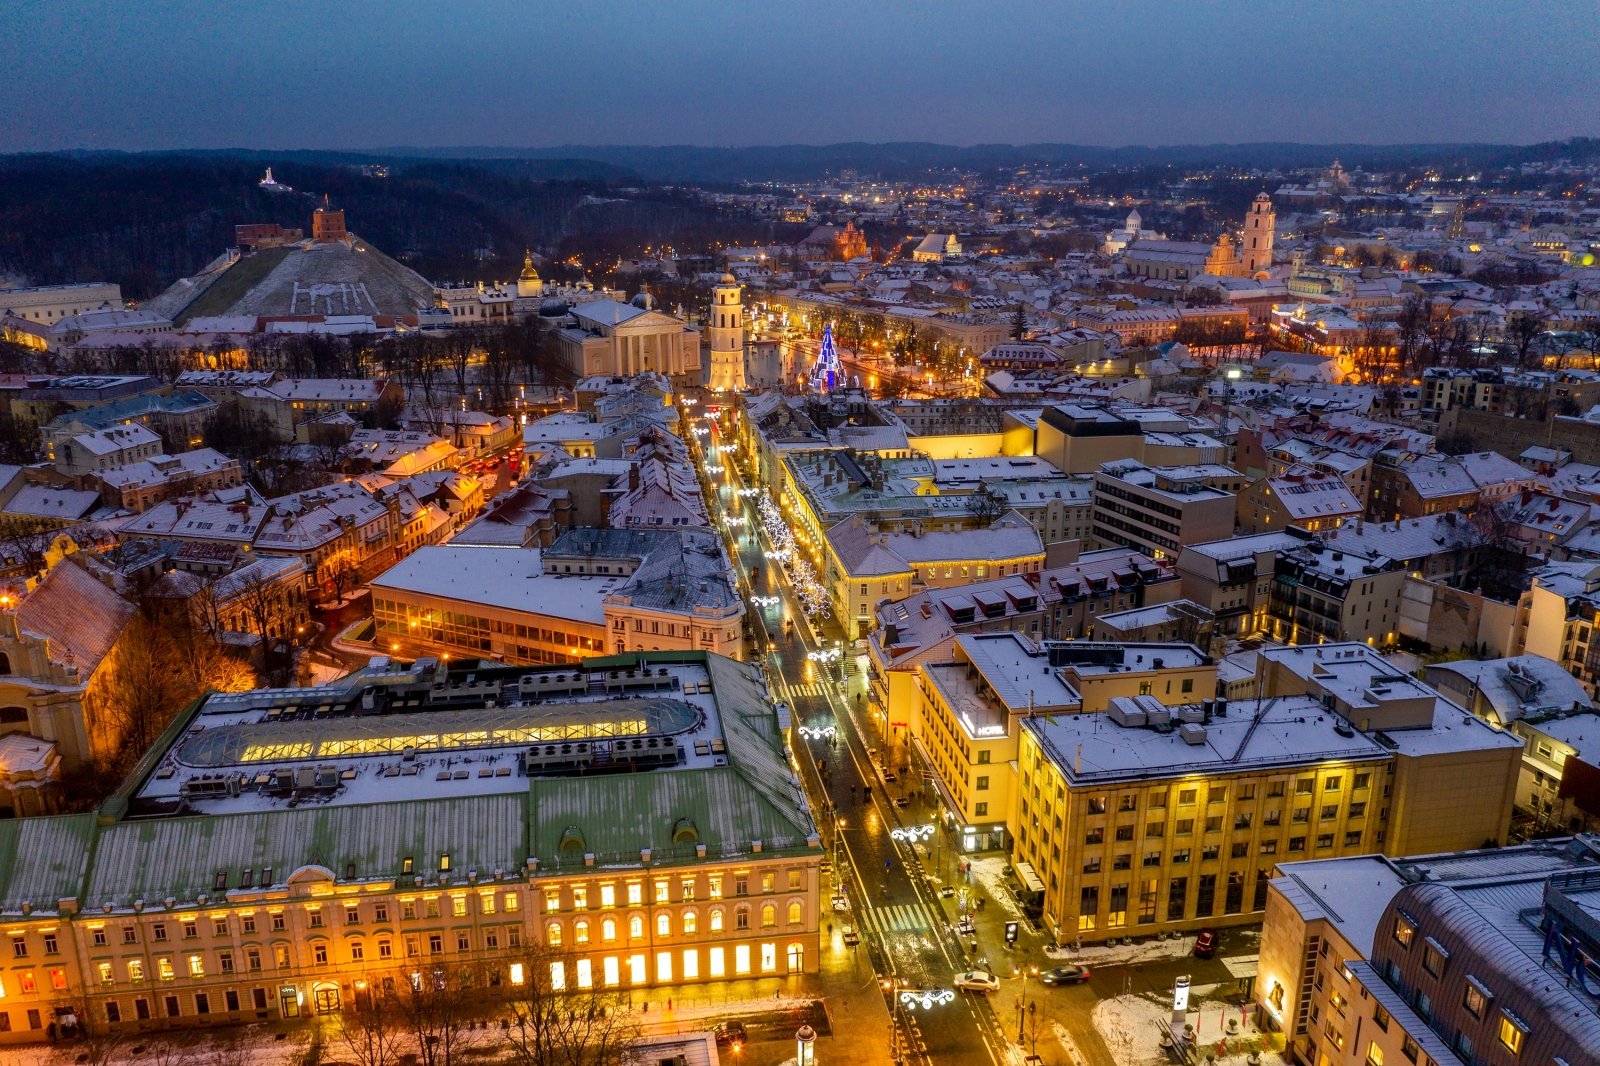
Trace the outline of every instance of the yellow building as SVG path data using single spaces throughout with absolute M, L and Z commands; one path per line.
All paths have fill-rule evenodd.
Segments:
M 1019 745 L 1013 861 L 1036 869 L 1043 885 L 1039 908 L 1044 927 L 1060 942 L 1246 923 L 1264 909 L 1273 865 L 1285 859 L 1457 849 L 1503 840 L 1508 830 L 1522 744 L 1396 671 L 1364 644 L 1334 644 L 1263 651 L 1255 701 L 1198 701 L 1174 708 L 1151 696 L 1114 698 L 1105 714 L 1035 716 L 1024 721 Z
M 723 657 L 691 652 L 621 656 L 541 670 L 472 663 L 369 669 L 333 687 L 213 695 L 182 714 L 121 790 L 96 814 L 0 821 L 0 924 L 12 944 L 0 966 L 0 1042 L 40 1041 L 59 1011 L 72 1010 L 95 1028 L 207 1025 L 284 1019 L 335 1011 L 398 981 L 469 974 L 488 997 L 537 977 L 556 989 L 673 987 L 818 970 L 821 845 L 759 672 Z M 530 959 L 550 972 L 530 975 Z
M 941 801 L 941 821 L 963 851 L 1010 847 L 1009 816 L 1015 805 L 1015 768 L 1024 722 L 1041 715 L 1101 712 L 1117 695 L 1142 695 L 1176 704 L 1211 695 L 1216 686 L 1216 666 L 1209 657 L 1187 644 L 1116 645 L 1074 641 L 1039 644 L 1016 632 L 956 635 L 946 656 L 925 656 L 915 669 L 915 695 L 909 706 L 910 739 Z
M 881 532 L 859 514 L 827 530 L 822 542 L 824 580 L 833 592 L 834 608 L 849 638 L 864 636 L 871 628 L 874 608 L 881 599 L 899 599 L 923 588 L 948 587 L 995 578 L 1038 572 L 1043 568 L 1045 553 L 1038 531 L 1020 515 L 1008 511 L 987 528 L 925 531 L 916 526 L 909 532 Z

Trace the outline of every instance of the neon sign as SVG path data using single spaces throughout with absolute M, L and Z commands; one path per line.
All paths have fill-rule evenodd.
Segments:
M 1544 942 L 1542 958 L 1546 962 L 1555 954 L 1563 972 L 1569 981 L 1575 980 L 1579 989 L 1592 998 L 1600 1000 L 1600 963 L 1578 939 L 1576 935 L 1566 931 L 1554 916 L 1550 916 Z

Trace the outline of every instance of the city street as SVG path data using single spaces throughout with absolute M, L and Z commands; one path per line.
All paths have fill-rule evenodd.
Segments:
M 899 992 L 953 990 L 953 974 L 973 967 L 973 953 L 954 935 L 953 922 L 917 849 L 891 835 L 914 825 L 919 806 L 895 809 L 873 756 L 882 742 L 862 712 L 865 683 L 853 652 L 840 661 L 818 662 L 807 655 L 840 646 L 843 635 L 835 622 L 807 620 L 794 592 L 782 578 L 778 562 L 765 560 L 755 500 L 737 494 L 744 486 L 730 454 L 712 483 L 724 513 L 745 515 L 745 523 L 731 531 L 738 582 L 754 596 L 779 598 L 775 606 L 755 607 L 757 646 L 767 641 L 766 667 L 775 698 L 789 705 L 795 728 L 797 762 L 835 860 L 832 883 L 848 902 L 848 909 L 835 914 L 824 950 L 853 952 L 883 980 L 895 986 L 888 1002 L 906 1036 L 909 1059 L 982 1055 L 998 1061 L 1006 1053 L 997 1018 L 985 994 L 958 992 L 948 1001 L 902 1008 Z M 800 728 L 836 731 L 832 737 L 802 738 Z M 853 926 L 860 939 L 856 946 L 845 943 L 844 926 Z
M 865 712 L 865 659 L 853 650 L 826 662 L 812 656 L 846 645 L 836 619 L 807 619 L 779 561 L 768 559 L 755 498 L 738 494 L 746 485 L 732 451 L 711 461 L 724 469 L 711 478 L 719 511 L 744 522 L 725 528 L 735 563 L 735 580 L 755 601 L 750 606 L 755 647 L 768 647 L 765 663 L 774 697 L 792 709 L 797 764 L 833 856 L 832 885 L 848 902 L 829 929 L 823 950 L 857 954 L 854 972 L 870 971 L 904 991 L 950 992 L 900 1010 L 898 996 L 888 999 L 912 1061 L 981 1054 L 997 1062 L 1023 1052 L 1049 1062 L 1123 1066 L 1092 1022 L 1093 1009 L 1099 1000 L 1131 994 L 1169 994 L 1175 977 L 1187 975 L 1195 985 L 1232 985 L 1223 957 L 1201 960 L 1188 955 L 1193 937 L 1171 943 L 1143 961 L 1095 964 L 1090 982 L 1048 987 L 1031 975 L 1066 961 L 1044 955 L 1045 938 L 1021 922 L 1013 947 L 1005 943 L 1005 925 L 1018 914 L 976 876 L 959 873 L 962 861 L 993 865 L 994 856 L 962 856 L 937 829 L 920 781 L 911 779 L 904 741 L 886 746 L 881 725 Z M 956 972 L 986 966 L 1002 980 L 995 993 L 953 991 Z M 973 936 L 957 936 L 954 928 L 963 891 L 992 904 L 975 913 Z M 933 834 L 912 843 L 894 836 L 926 824 Z M 884 782 L 884 754 L 891 752 L 897 782 Z M 729 444 L 713 428 L 704 445 Z M 857 945 L 845 943 L 846 925 L 860 937 Z M 945 884 L 954 889 L 947 899 L 938 893 Z

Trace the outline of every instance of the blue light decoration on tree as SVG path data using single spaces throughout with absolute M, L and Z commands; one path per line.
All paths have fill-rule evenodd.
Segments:
M 812 388 L 823 393 L 831 393 L 839 383 L 842 369 L 835 347 L 830 325 L 826 325 L 824 330 L 817 358 L 811 372 L 810 379 Z

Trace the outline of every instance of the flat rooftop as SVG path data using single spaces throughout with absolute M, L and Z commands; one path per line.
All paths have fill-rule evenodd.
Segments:
M 268 689 L 210 696 L 132 796 L 129 809 L 137 815 L 225 814 L 320 805 L 348 805 L 527 792 L 530 778 L 599 776 L 617 773 L 726 766 L 729 758 L 711 674 L 703 663 L 525 668 L 469 663 L 443 665 L 425 658 L 409 668 L 359 673 L 335 685 L 302 689 Z
M 629 580 L 624 575 L 545 574 L 540 549 L 515 547 L 438 545 L 421 547 L 370 583 L 375 594 L 389 591 L 445 599 L 480 606 L 603 625 L 605 597 L 621 589 Z
M 1327 761 L 1386 760 L 1390 750 L 1367 734 L 1354 730 L 1338 731 L 1347 724 L 1310 696 L 1290 696 L 1260 701 L 1233 701 L 1225 718 L 1215 716 L 1201 726 L 1199 743 L 1188 742 L 1177 725 L 1167 729 L 1120 725 L 1109 712 L 1052 715 L 1032 718 L 1022 723 L 1069 782 L 1126 780 L 1192 774 L 1241 772 L 1316 764 Z M 1174 720 L 1182 722 L 1181 707 Z

